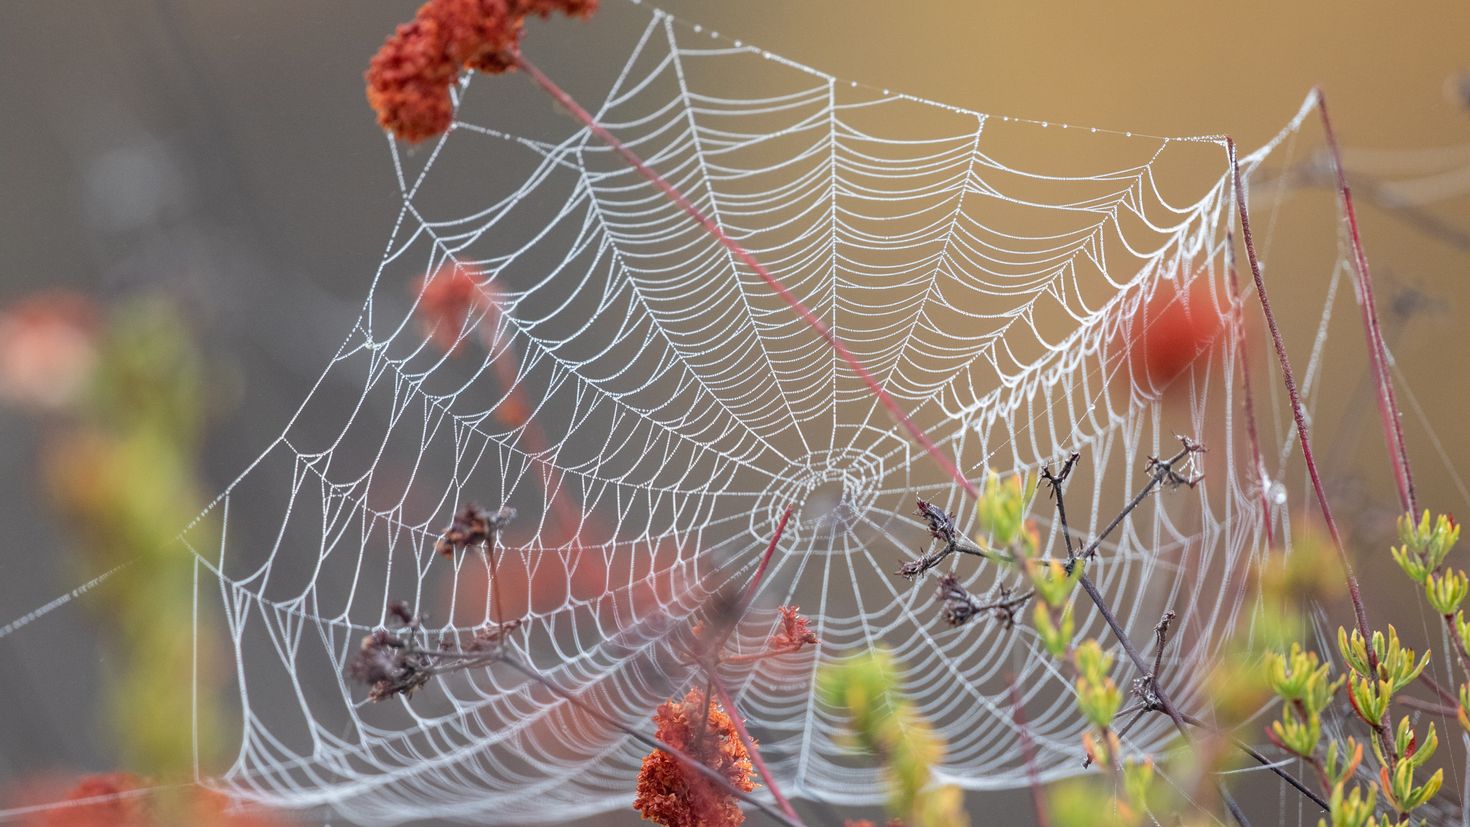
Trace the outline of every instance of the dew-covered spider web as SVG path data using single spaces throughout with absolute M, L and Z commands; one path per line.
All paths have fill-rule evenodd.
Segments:
M 882 644 L 891 649 L 908 696 L 947 741 L 940 781 L 980 790 L 1025 786 L 1029 771 L 1017 741 L 1020 704 L 1042 781 L 1080 772 L 1081 717 L 1027 622 L 945 625 L 934 596 L 936 575 L 951 570 L 983 601 L 1019 584 L 1016 573 L 958 558 L 911 583 L 893 572 L 924 549 L 929 537 L 912 515 L 916 496 L 941 505 L 971 532 L 974 506 L 892 421 L 854 374 L 766 285 L 586 131 L 569 120 L 531 121 L 547 104 L 523 79 L 462 80 L 456 124 L 440 142 L 413 149 L 389 145 L 403 204 L 359 320 L 286 430 L 184 536 L 197 558 L 199 615 L 216 619 L 232 646 L 219 660 L 242 710 L 233 762 L 205 782 L 270 806 L 317 808 L 366 824 L 432 817 L 502 823 L 554 820 L 628 806 L 646 745 L 501 664 L 438 677 L 413 696 L 374 703 L 343 672 L 360 643 L 401 599 L 428 618 L 425 637 L 464 642 L 490 623 L 522 622 L 506 644 L 515 658 L 612 719 L 644 732 L 658 703 L 703 679 L 680 643 L 712 595 L 748 583 L 785 507 L 795 512 L 729 649 L 760 652 L 784 605 L 800 605 L 821 643 L 798 654 L 726 666 L 722 673 L 786 794 L 845 805 L 881 800 L 876 767 L 841 744 L 842 718 L 815 695 L 821 667 Z M 1249 562 L 1286 536 L 1291 423 L 1258 375 L 1260 462 L 1253 457 L 1243 403 L 1241 304 L 1230 249 L 1235 209 L 1223 139 L 1148 136 L 990 116 L 850 83 L 638 6 L 620 6 L 595 23 L 634 32 L 615 64 L 546 70 L 606 79 L 599 97 L 581 102 L 811 307 L 970 478 L 1020 474 L 1082 454 L 1068 486 L 1068 518 L 1077 537 L 1094 538 L 1146 480 L 1145 458 L 1173 454 L 1183 433 L 1208 446 L 1188 470 L 1204 480 L 1148 499 L 1103 543 L 1089 573 L 1140 644 L 1166 608 L 1179 615 L 1164 675 L 1181 707 L 1200 713 L 1203 669 L 1243 611 Z M 439 555 L 435 542 L 465 502 L 518 512 L 492 550 Z M 1161 318 L 1178 327 L 1179 306 L 1192 331 L 1209 326 L 1181 362 L 1174 339 L 1146 335 Z M 1049 554 L 1063 553 L 1055 514 L 1043 493 L 1031 508 Z M 1159 752 L 1171 742 L 1161 716 L 1129 732 L 1131 748 Z M 1079 605 L 1077 634 L 1114 644 L 1096 612 Z M 271 533 L 230 518 L 241 510 L 278 516 Z M 1241 159 L 1248 179 L 1272 147 Z

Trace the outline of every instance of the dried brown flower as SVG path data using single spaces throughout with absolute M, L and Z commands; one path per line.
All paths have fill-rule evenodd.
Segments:
M 468 548 L 491 543 L 501 530 L 505 528 L 516 515 L 516 510 L 505 505 L 493 512 L 471 504 L 465 504 L 436 543 L 436 552 L 448 556 Z
M 933 538 L 945 544 L 953 544 L 956 539 L 956 528 L 952 517 L 940 507 L 922 499 L 917 499 L 916 513 L 924 519 Z
M 943 604 L 942 613 L 944 619 L 950 626 L 960 626 L 969 621 L 979 610 L 978 604 L 959 582 L 954 574 L 946 574 L 940 580 L 936 596 Z
M 416 634 L 422 621 L 420 616 L 411 614 L 407 604 L 400 601 L 389 606 L 389 619 L 400 621 L 402 625 L 396 631 L 385 628 L 377 629 L 362 639 L 359 649 L 348 662 L 346 672 L 351 679 L 369 686 L 369 699 L 376 702 L 401 694 L 408 697 L 428 683 L 433 676 L 432 655 L 419 647 Z

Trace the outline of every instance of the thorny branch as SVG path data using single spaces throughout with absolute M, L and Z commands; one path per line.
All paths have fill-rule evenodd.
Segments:
M 1148 457 L 1147 471 L 1149 475 L 1148 481 L 1087 547 L 1084 551 L 1068 559 L 1069 574 L 1077 559 L 1088 560 L 1095 556 L 1099 546 L 1143 501 L 1157 487 L 1175 488 L 1181 486 L 1195 487 L 1202 479 L 1202 475 L 1191 478 L 1185 476 L 1176 469 L 1179 463 L 1197 453 L 1202 453 L 1206 450 L 1203 446 L 1182 434 L 1179 438 L 1182 449 L 1165 461 L 1153 456 Z M 1059 514 L 1064 506 L 1059 484 L 1052 484 L 1052 493 L 1058 504 Z M 1071 464 L 1071 460 L 1061 476 L 1064 480 Z M 1067 526 L 1063 523 L 1064 533 Z
M 980 548 L 957 530 L 952 516 L 938 506 L 918 498 L 916 512 L 926 523 L 932 539 L 940 544 L 935 549 L 921 554 L 918 559 L 906 562 L 894 573 L 911 580 L 937 566 L 952 553 L 958 553 L 976 556 L 996 562 L 1010 562 L 1009 558 Z
M 1121 738 L 1148 713 L 1166 713 L 1187 743 L 1190 739 L 1186 725 L 1203 726 L 1198 720 L 1177 711 L 1160 680 L 1170 627 L 1177 615 L 1172 610 L 1166 611 L 1154 628 L 1154 643 L 1151 665 L 1139 653 L 1089 577 L 1084 573 L 1078 580 L 1140 674 L 1130 692 L 1140 702 L 1118 714 L 1132 716 L 1116 731 Z M 1157 488 L 1195 487 L 1203 476 L 1186 474 L 1180 465 L 1206 448 L 1188 437 L 1180 436 L 1181 450 L 1166 459 L 1148 457 L 1148 480 L 1101 532 L 1084 550 L 1074 543 L 1065 515 L 1064 485 L 1080 457 L 1073 452 L 1057 473 L 1043 465 L 1040 479 L 1049 486 L 1049 494 L 1056 505 L 1070 574 L 1077 561 L 1093 558 L 1099 545 Z M 944 619 L 956 626 L 983 610 L 996 608 L 979 604 L 960 587 L 954 575 L 948 575 L 940 582 L 939 593 Z M 948 514 L 921 501 L 919 515 L 924 517 L 934 538 L 946 544 L 938 558 L 948 554 L 947 548 L 956 544 L 954 522 Z M 1325 811 L 1329 807 L 1322 798 L 1243 741 L 1232 737 L 1234 745 L 1289 783 Z M 1238 823 L 1246 824 L 1244 814 L 1221 784 L 1222 800 Z M 926 556 L 899 571 L 916 574 L 933 567 Z M 1000 604 L 1008 609 L 1001 622 L 1008 622 L 1013 616 L 1009 603 L 1025 600 L 1004 595 Z
M 1060 495 L 1061 487 L 1069 476 L 1081 454 L 1074 451 L 1069 456 L 1059 473 L 1053 474 L 1049 465 L 1044 465 L 1041 470 L 1041 479 L 1050 486 L 1050 495 L 1055 499 L 1057 510 L 1058 520 L 1060 524 L 1067 554 L 1067 564 L 1069 573 L 1075 559 L 1075 553 L 1071 536 L 1066 517 L 1064 502 Z

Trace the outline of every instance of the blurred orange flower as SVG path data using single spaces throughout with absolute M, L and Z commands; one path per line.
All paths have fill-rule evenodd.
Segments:
M 1125 334 L 1127 351 L 1136 383 L 1156 390 L 1163 389 L 1224 340 L 1222 335 L 1226 322 L 1206 278 L 1196 278 L 1190 286 L 1182 287 L 1174 281 L 1161 282 L 1153 296 L 1136 310 L 1128 322 Z
M 186 824 L 195 827 L 277 827 L 283 823 L 268 814 L 230 810 L 231 800 L 222 794 L 199 787 L 154 787 L 148 780 L 132 774 L 120 772 L 84 776 L 58 802 L 38 806 L 35 813 L 23 823 L 28 827 L 167 827 Z M 24 800 L 28 803 L 37 798 L 44 798 L 45 782 L 37 782 Z
M 48 411 L 63 408 L 76 400 L 85 387 L 97 360 L 96 342 L 100 326 L 97 309 L 86 296 L 59 290 L 36 293 L 17 302 L 0 313 L 0 399 L 31 408 Z

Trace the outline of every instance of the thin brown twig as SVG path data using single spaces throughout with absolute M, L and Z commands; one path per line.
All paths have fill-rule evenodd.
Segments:
M 1069 456 L 1058 473 L 1052 474 L 1049 465 L 1043 465 L 1041 471 L 1042 480 L 1050 485 L 1053 494 L 1058 493 L 1061 486 L 1070 475 L 1076 463 L 1080 457 L 1080 453 L 1074 451 Z M 1073 565 L 1075 557 L 1071 534 L 1067 523 L 1065 507 L 1059 496 L 1056 500 L 1058 519 L 1061 527 L 1067 554 L 1067 563 L 1069 567 Z
M 1319 806 L 1324 813 L 1331 810 L 1329 803 L 1319 795 L 1289 773 L 1278 766 L 1269 758 L 1261 753 L 1248 743 L 1232 735 L 1226 735 L 1239 749 Z M 1193 716 L 1185 715 L 1184 720 L 1191 725 L 1220 734 L 1225 734 Z
M 1148 481 L 1087 547 L 1077 555 L 1077 559 L 1087 560 L 1092 558 L 1100 545 L 1143 501 L 1156 487 L 1167 481 L 1171 482 L 1175 481 L 1191 485 L 1199 480 L 1190 481 L 1178 475 L 1173 467 L 1190 454 L 1203 450 L 1200 446 L 1186 438 L 1180 438 L 1185 445 L 1179 452 L 1166 460 L 1151 458 L 1149 466 L 1150 476 Z M 1062 503 L 1060 492 L 1053 486 L 1057 502 Z
M 1028 785 L 1037 827 L 1050 827 L 1050 820 L 1045 796 L 1036 767 L 1035 757 L 1036 748 L 1028 728 L 1020 695 L 1015 683 L 1015 676 L 1011 675 L 1008 681 L 1013 711 L 1013 719 L 1018 729 L 1021 741 L 1028 780 Z

